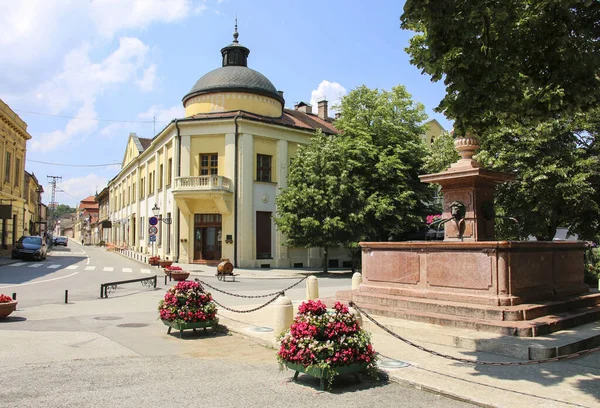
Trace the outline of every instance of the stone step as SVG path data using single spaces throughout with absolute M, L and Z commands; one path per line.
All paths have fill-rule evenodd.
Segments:
M 537 319 L 544 316 L 564 313 L 570 310 L 600 306 L 600 294 L 590 294 L 566 298 L 559 301 L 550 301 L 533 304 L 524 304 L 516 306 L 490 306 L 447 301 L 425 299 L 395 295 L 367 292 L 359 291 L 343 291 L 336 294 L 339 299 L 346 300 L 353 300 L 359 304 L 364 303 L 407 310 L 427 312 L 444 315 L 457 316 L 494 321 L 524 321 Z
M 405 309 L 378 304 L 366 303 L 355 299 L 354 302 L 367 313 L 397 319 L 403 319 L 445 326 L 495 333 L 507 336 L 534 337 L 573 327 L 582 324 L 600 320 L 600 306 L 582 308 L 567 312 L 550 315 L 526 321 L 516 321 L 486 320 L 474 317 L 441 314 L 429 311 Z
M 537 337 L 524 337 L 504 336 L 499 334 L 454 327 L 447 327 L 408 320 L 391 318 L 373 314 L 372 317 L 380 324 L 393 333 L 418 345 L 434 350 L 436 345 L 448 346 L 470 351 L 485 352 L 523 360 L 536 360 L 565 355 L 600 346 L 600 321 L 578 326 L 576 330 L 564 330 Z M 370 332 L 377 333 L 385 332 L 363 315 L 362 320 L 362 327 Z M 402 341 L 390 337 L 390 341 Z M 386 336 L 394 336 L 387 332 Z

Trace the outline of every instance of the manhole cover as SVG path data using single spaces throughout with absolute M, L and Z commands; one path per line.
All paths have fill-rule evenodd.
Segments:
M 140 323 L 124 323 L 126 324 L 121 324 L 117 325 L 117 327 L 134 328 L 145 327 L 149 326 L 148 324 Z
M 254 327 L 249 329 L 250 331 L 262 333 L 267 332 L 272 332 L 273 330 L 273 328 L 264 326 L 260 327 Z
M 97 316 L 99 317 L 94 317 L 95 320 L 118 320 L 122 319 L 122 317 L 112 316 Z
M 410 365 L 407 363 L 402 361 L 394 360 L 382 360 L 384 361 L 380 361 L 376 364 L 381 368 L 394 369 L 407 367 Z

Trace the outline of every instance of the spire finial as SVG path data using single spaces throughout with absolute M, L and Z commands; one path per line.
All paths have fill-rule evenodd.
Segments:
M 236 13 L 235 24 L 235 28 L 233 36 L 234 38 L 233 42 L 236 43 L 238 43 L 238 37 L 239 35 L 238 30 L 237 19 L 237 15 Z

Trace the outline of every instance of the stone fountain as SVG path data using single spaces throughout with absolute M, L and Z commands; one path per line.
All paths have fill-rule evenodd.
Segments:
M 576 241 L 496 241 L 494 234 L 494 189 L 497 184 L 512 180 L 514 175 L 483 169 L 473 156 L 479 146 L 477 138 L 469 136 L 454 141 L 461 158 L 444 172 L 420 176 L 423 182 L 440 184 L 444 200 L 444 241 L 392 242 L 361 242 L 363 282 L 357 290 L 337 293 L 339 299 L 353 301 L 364 310 L 380 315 L 456 327 L 460 327 L 518 336 L 537 336 L 600 319 L 600 293 L 590 294 L 588 286 L 584 282 L 584 243 Z

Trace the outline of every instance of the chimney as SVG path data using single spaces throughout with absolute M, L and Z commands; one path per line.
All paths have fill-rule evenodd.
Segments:
M 324 99 L 325 100 L 318 101 L 318 117 L 324 120 L 328 120 L 328 101 Z
M 278 90 L 277 92 L 279 96 L 283 99 L 284 91 Z
M 295 110 L 297 110 L 304 113 L 312 114 L 312 106 L 303 102 L 301 102 L 296 105 L 295 106 Z

